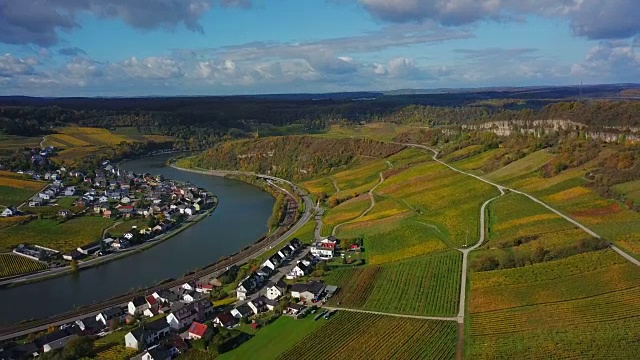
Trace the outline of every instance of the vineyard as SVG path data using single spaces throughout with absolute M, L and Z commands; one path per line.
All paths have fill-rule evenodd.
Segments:
M 453 359 L 455 355 L 455 347 L 457 335 L 457 323 L 447 321 L 433 321 L 340 311 L 328 321 L 323 326 L 309 334 L 294 346 L 277 358 L 282 360 L 295 359 Z
M 483 202 L 499 194 L 495 188 L 474 178 L 455 172 L 436 162 L 429 161 L 411 167 L 388 178 L 376 191 L 380 196 L 392 198 L 404 204 L 418 212 L 418 219 L 437 224 L 447 236 L 449 241 L 457 247 L 464 245 L 465 240 L 477 238 L 478 234 L 479 210 Z
M 450 316 L 457 312 L 460 281 L 461 253 L 451 251 L 443 253 L 390 264 L 353 269 L 343 269 L 331 271 L 326 282 L 338 284 L 342 290 L 331 299 L 330 304 L 339 306 L 391 313 L 419 315 Z
M 640 333 L 631 323 L 640 321 L 640 276 L 635 265 L 629 263 L 611 250 L 606 250 L 573 256 L 560 260 L 521 268 L 477 273 L 472 273 L 469 308 L 471 315 L 468 344 L 469 352 L 475 358 L 491 358 L 497 354 L 513 358 L 543 358 L 539 354 L 554 357 L 583 358 L 607 358 L 609 354 L 631 354 L 634 346 L 613 350 L 608 343 L 631 343 Z M 615 324 L 624 327 L 624 331 L 615 328 Z
M 369 263 L 374 265 L 398 261 L 441 251 L 448 249 L 445 236 L 436 229 L 412 219 L 407 219 L 399 223 L 393 230 L 364 237 Z
M 333 185 L 332 180 L 328 177 L 324 177 L 319 179 L 305 182 L 302 183 L 302 187 L 308 190 L 313 196 L 317 197 L 323 194 L 329 196 L 334 193 L 335 193 L 335 189 Z
M 19 255 L 13 254 L 0 254 L 0 278 L 34 272 L 37 271 L 47 269 L 48 267 L 47 265 L 41 262 L 29 259 L 25 257 Z
M 56 220 L 48 219 L 39 219 L 31 221 L 26 224 L 0 230 L 0 249 L 5 249 L 9 250 L 28 239 L 31 244 L 39 245 L 47 247 L 63 252 L 70 251 L 78 247 L 99 239 L 104 229 L 114 224 L 113 220 L 90 216 L 83 216 L 61 223 Z
M 334 227 L 339 224 L 347 222 L 356 218 L 369 208 L 370 204 L 370 198 L 366 195 L 362 195 L 349 200 L 327 211 L 323 220 L 323 226 L 322 233 L 328 235 L 332 232 Z

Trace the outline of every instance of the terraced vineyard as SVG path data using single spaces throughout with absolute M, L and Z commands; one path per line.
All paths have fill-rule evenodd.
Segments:
M 22 256 L 14 254 L 0 254 L 0 278 L 5 277 L 23 274 L 46 269 L 49 267 L 45 264 L 38 261 L 32 260 Z
M 362 195 L 352 199 L 351 199 L 329 210 L 323 219 L 323 225 L 322 234 L 327 236 L 330 235 L 336 225 L 344 223 L 355 219 L 370 207 L 370 200 L 368 195 Z
M 283 360 L 292 359 L 389 359 L 393 358 L 404 359 L 453 359 L 455 355 L 455 347 L 457 332 L 457 326 L 455 322 L 445 321 L 433 321 L 340 311 L 322 326 L 308 335 L 300 342 L 278 357 Z M 366 346 L 363 345 L 366 338 Z
M 460 252 L 450 251 L 448 252 L 390 264 L 360 268 L 335 270 L 330 273 L 326 282 L 339 285 L 342 290 L 331 299 L 330 304 L 337 306 L 400 314 L 443 316 L 451 316 L 457 312 L 460 281 L 461 257 Z

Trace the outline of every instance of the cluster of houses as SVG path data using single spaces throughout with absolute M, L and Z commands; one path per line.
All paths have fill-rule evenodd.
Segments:
M 301 249 L 303 245 L 299 239 L 294 238 L 282 247 L 281 249 L 271 256 L 262 264 L 260 269 L 253 272 L 239 283 L 236 292 L 238 300 L 246 300 L 247 296 L 255 292 L 261 288 L 271 276 L 283 263 L 287 261 Z
M 84 245 L 63 256 L 67 260 L 77 260 L 100 251 L 105 252 L 124 250 L 135 243 L 151 239 L 171 229 L 176 223 L 187 217 L 195 215 L 215 203 L 215 197 L 203 189 L 191 185 L 164 180 L 161 176 L 139 175 L 132 172 L 122 170 L 105 160 L 100 168 L 92 172 L 91 177 L 78 170 L 67 171 L 66 167 L 60 167 L 54 172 L 47 172 L 43 174 L 31 174 L 35 178 L 51 182 L 28 201 L 29 207 L 54 206 L 63 197 L 74 197 L 74 207 L 85 209 L 75 216 L 82 216 L 88 211 L 105 218 L 120 217 L 127 218 L 136 217 L 158 220 L 153 227 L 133 228 L 118 239 L 109 238 Z M 19 210 L 13 207 L 8 207 L 1 212 L 0 216 L 15 216 L 20 214 Z M 67 209 L 62 209 L 56 214 L 60 217 L 66 219 L 75 215 Z M 67 181 L 77 185 L 74 186 L 64 186 Z

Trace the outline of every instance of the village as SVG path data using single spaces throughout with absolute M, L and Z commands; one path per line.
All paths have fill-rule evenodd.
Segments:
M 314 268 L 322 262 L 332 259 L 340 251 L 339 240 L 331 237 L 306 246 L 296 238 L 286 242 L 247 276 L 243 276 L 241 267 L 233 265 L 221 273 L 173 287 L 155 291 L 144 296 L 136 296 L 127 303 L 79 318 L 75 321 L 53 328 L 39 336 L 31 334 L 25 341 L 5 350 L 0 355 L 9 358 L 33 357 L 63 348 L 75 339 L 86 338 L 96 339 L 121 334 L 120 343 L 137 354 L 130 359 L 157 360 L 174 359 L 192 348 L 216 348 L 218 352 L 232 349 L 250 338 L 243 330 L 249 328 L 255 330 L 270 323 L 282 315 L 298 319 L 315 314 L 314 321 L 329 320 L 335 311 L 317 310 L 339 290 L 336 286 L 326 284 L 309 276 Z M 235 286 L 235 301 L 226 305 L 213 306 L 216 292 L 228 285 Z
M 187 224 L 196 221 L 213 210 L 217 204 L 217 197 L 205 190 L 189 184 L 166 179 L 148 174 L 138 174 L 123 170 L 109 161 L 104 161 L 96 169 L 67 169 L 64 165 L 52 170 L 39 172 L 32 170 L 15 170 L 19 174 L 24 174 L 36 180 L 47 182 L 43 188 L 22 205 L 6 207 L 0 214 L 3 218 L 28 215 L 23 223 L 44 218 L 53 218 L 62 223 L 75 218 L 86 217 L 109 219 L 120 233 L 112 236 L 106 228 L 100 237 L 67 251 L 48 246 L 25 243 L 17 244 L 13 250 L 14 254 L 48 264 L 49 268 L 76 267 L 84 262 L 112 257 L 134 250 L 142 245 L 166 238 L 174 231 Z M 48 147 L 32 155 L 31 161 L 36 164 L 46 161 L 47 157 L 54 153 L 55 149 Z

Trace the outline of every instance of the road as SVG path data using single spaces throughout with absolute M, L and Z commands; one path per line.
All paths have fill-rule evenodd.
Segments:
M 330 310 L 336 310 L 354 312 L 372 314 L 388 316 L 407 318 L 412 318 L 425 320 L 448 321 L 457 321 L 457 317 L 436 317 L 422 316 L 401 314 L 387 313 L 382 312 L 370 311 L 358 309 L 344 308 L 339 307 L 321 306 L 325 309 Z
M 230 266 L 235 265 L 241 266 L 253 258 L 260 256 L 274 246 L 288 238 L 311 219 L 311 211 L 313 204 L 309 196 L 291 182 L 271 176 L 265 176 L 249 173 L 233 172 L 237 175 L 248 175 L 261 177 L 275 181 L 280 181 L 290 184 L 294 190 L 300 194 L 305 204 L 305 211 L 298 221 L 281 236 L 269 242 L 260 242 L 249 249 L 209 267 L 199 271 L 192 275 L 185 277 L 160 285 L 149 288 L 139 292 L 128 294 L 97 304 L 89 305 L 81 309 L 49 318 L 0 328 L 0 341 L 40 331 L 46 330 L 51 326 L 57 326 L 78 320 L 118 305 L 126 304 L 132 298 L 139 295 L 146 295 L 155 291 L 180 285 L 188 281 L 218 275 Z M 203 171 L 173 167 L 181 170 L 216 176 L 227 176 L 220 174 L 230 172 Z

